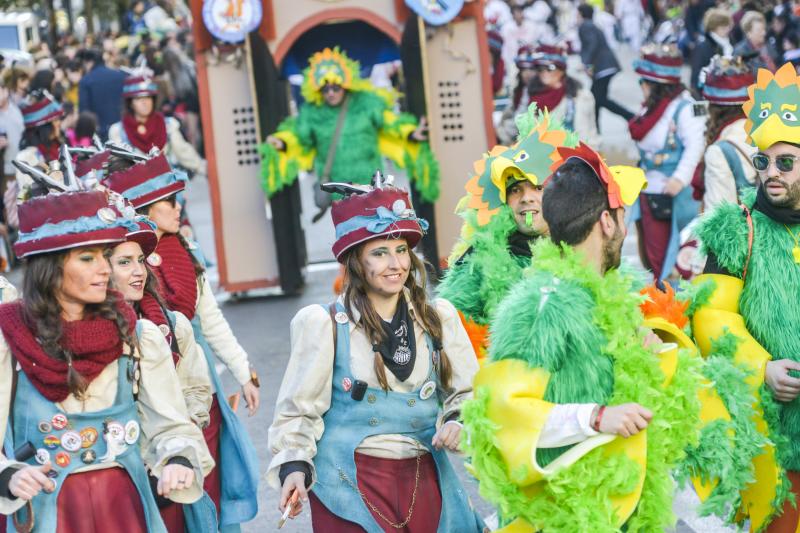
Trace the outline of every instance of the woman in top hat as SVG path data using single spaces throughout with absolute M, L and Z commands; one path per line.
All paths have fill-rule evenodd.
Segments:
M 109 128 L 109 140 L 128 144 L 140 152 L 146 154 L 154 147 L 166 153 L 169 160 L 192 173 L 206 174 L 206 164 L 191 144 L 184 138 L 178 121 L 172 117 L 166 117 L 156 109 L 158 89 L 155 83 L 151 78 L 141 75 L 135 75 L 127 77 L 123 86 L 124 106 L 122 120 Z
M 693 109 L 694 102 L 681 82 L 682 55 L 674 45 L 647 45 L 642 50 L 642 55 L 634 64 L 645 99 L 642 109 L 629 123 L 629 129 L 640 153 L 640 166 L 645 170 L 648 183 L 638 202 L 639 209 L 632 209 L 632 220 L 637 220 L 640 252 L 644 265 L 652 271 L 657 281 L 662 282 L 671 276 L 678 256 L 680 231 L 699 213 L 699 203 L 693 199 L 690 184 L 695 168 L 700 161 L 705 145 L 703 134 L 705 128 L 704 118 L 695 116 Z
M 20 145 L 20 151 L 15 159 L 33 166 L 47 167 L 51 161 L 58 160 L 59 150 L 63 141 L 60 126 L 63 115 L 62 106 L 47 91 L 39 91 L 31 95 L 31 102 L 21 108 L 25 129 Z M 16 198 L 19 192 L 31 184 L 31 178 L 21 171 L 17 171 L 15 182 L 8 184 L 5 206 L 9 225 L 14 228 L 18 227 Z
M 580 139 L 591 146 L 599 146 L 601 141 L 595 116 L 595 104 L 593 95 L 581 86 L 580 82 L 567 75 L 567 51 L 559 46 L 539 45 L 532 56 L 536 75 L 528 85 L 531 102 L 536 103 L 537 108 L 549 111 L 551 118 L 561 122 L 565 129 L 576 132 Z
M 520 46 L 514 61 L 517 71 L 516 84 L 512 91 L 511 105 L 504 111 L 497 129 L 497 137 L 502 144 L 509 145 L 515 142 L 518 132 L 514 119 L 517 115 L 526 113 L 531 101 L 529 86 L 536 75 L 535 65 L 533 55 L 533 49 L 526 45 Z
M 427 301 L 424 265 L 412 250 L 428 225 L 412 211 L 407 193 L 390 186 L 378 187 L 364 194 L 355 194 L 333 204 L 332 215 L 337 237 L 332 250 L 346 270 L 344 292 L 334 304 L 306 306 L 293 318 L 291 326 L 291 357 L 282 383 L 269 438 L 273 458 L 267 474 L 271 485 L 281 488 L 280 509 L 292 504 L 295 517 L 309 496 L 314 532 L 380 531 L 398 529 L 409 532 L 481 531 L 444 450 L 458 450 L 461 426 L 458 420 L 460 403 L 471 394 L 471 381 L 478 367 L 470 342 L 453 305 L 444 300 Z
M 195 341 L 191 324 L 185 316 L 178 312 L 169 311 L 158 290 L 158 283 L 145 260 L 155 250 L 158 240 L 152 223 L 141 217 L 136 221 L 137 227 L 128 230 L 125 241 L 111 248 L 109 259 L 111 267 L 111 284 L 134 309 L 138 317 L 146 319 L 155 324 L 169 344 L 189 417 L 194 424 L 203 429 L 208 426 L 212 392 L 207 363 Z M 186 527 L 182 505 L 159 501 L 160 512 L 169 533 L 183 533 Z
M 748 100 L 748 86 L 755 84 L 755 77 L 746 63 L 740 58 L 715 56 L 701 75 L 702 95 L 709 102 L 707 126 L 705 137 L 707 146 L 702 163 L 697 168 L 692 184 L 695 189 L 695 199 L 702 200 L 703 210 L 707 211 L 724 202 L 739 202 L 739 189 L 754 185 L 757 173 L 750 159 L 758 150 L 748 143 L 744 125 L 746 118 L 741 106 Z
M 218 466 L 206 478 L 205 489 L 216 505 L 221 526 L 237 524 L 251 520 L 257 512 L 258 467 L 254 448 L 241 422 L 226 401 L 223 389 L 215 368 L 213 353 L 223 362 L 241 386 L 251 416 L 259 406 L 258 376 L 250 366 L 247 354 L 237 340 L 219 308 L 208 280 L 204 274 L 204 261 L 196 244 L 187 241 L 178 233 L 182 209 L 175 196 L 185 188 L 186 176 L 173 170 L 164 155 L 159 155 L 131 166 L 131 161 L 115 156 L 110 159 L 103 185 L 123 195 L 139 213 L 148 216 L 155 224 L 158 243 L 154 252 L 148 256 L 148 262 L 159 281 L 168 309 L 182 313 L 191 321 L 196 339 L 207 361 L 213 390 L 209 424 L 204 430 L 204 437 Z
M 22 300 L 0 306 L 0 435 L 9 428 L 13 454 L 0 457 L 0 513 L 13 514 L 19 530 L 42 532 L 86 532 L 101 524 L 105 532 L 165 532 L 148 480 L 148 471 L 158 479 L 157 493 L 186 504 L 201 497 L 203 476 L 213 465 L 198 428 L 188 420 L 168 346 L 155 324 L 139 319 L 118 294 L 107 289 L 110 271 L 105 255 L 107 246 L 122 241 L 132 221 L 123 217 L 104 191 L 55 193 L 32 199 L 19 206 L 21 236 L 14 247 L 18 256 L 27 258 Z

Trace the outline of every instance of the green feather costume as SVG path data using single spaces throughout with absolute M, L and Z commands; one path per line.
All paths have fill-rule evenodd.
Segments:
M 647 432 L 645 480 L 639 502 L 625 526 L 627 531 L 658 532 L 673 523 L 672 504 L 673 483 L 670 473 L 683 460 L 685 447 L 696 443 L 699 406 L 696 391 L 699 384 L 699 360 L 687 352 L 679 352 L 673 376 L 666 387 L 658 356 L 643 346 L 641 298 L 634 289 L 634 278 L 615 269 L 602 276 L 585 264 L 580 253 L 544 240 L 535 243 L 533 263 L 524 280 L 513 287 L 498 307 L 491 323 L 491 366 L 510 358 L 522 361 L 531 369 L 543 369 L 551 373 L 543 399 L 555 403 L 597 403 L 615 405 L 635 401 L 655 413 Z M 466 431 L 463 442 L 480 483 L 481 495 L 496 505 L 503 517 L 520 517 L 544 532 L 615 531 L 620 527 L 610 497 L 630 492 L 635 486 L 642 467 L 622 454 L 610 458 L 598 447 L 548 478 L 541 491 L 532 496 L 516 482 L 527 474 L 523 471 L 509 471 L 501 448 L 497 426 L 489 415 L 490 393 L 488 387 L 478 387 L 475 398 L 461 408 Z M 563 449 L 536 450 L 539 464 L 547 464 L 563 453 Z M 520 436 L 530 421 L 519 420 Z
M 285 143 L 285 150 L 279 151 L 265 142 L 259 148 L 262 159 L 262 183 L 269 197 L 295 181 L 299 170 L 314 170 L 318 178 L 322 177 L 342 106 L 333 107 L 325 103 L 319 90 L 326 83 L 335 83 L 347 89 L 347 108 L 330 173 L 330 180 L 346 182 L 368 184 L 377 168 L 383 170 L 383 157 L 389 157 L 398 167 L 406 169 L 409 177 L 425 201 L 434 202 L 439 196 L 439 168 L 427 142 L 415 142 L 408 139 L 417 126 L 417 120 L 410 114 L 394 112 L 397 96 L 396 92 L 375 88 L 369 81 L 360 78 L 358 64 L 350 60 L 337 49 L 327 49 L 312 56 L 309 66 L 304 73 L 303 95 L 306 101 L 300 108 L 298 115 L 284 120 L 274 135 Z

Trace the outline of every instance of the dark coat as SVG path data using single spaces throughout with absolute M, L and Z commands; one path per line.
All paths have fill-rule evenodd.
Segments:
M 693 50 L 690 57 L 691 73 L 691 83 L 690 87 L 693 94 L 697 97 L 700 93 L 700 89 L 698 85 L 698 80 L 701 70 L 709 64 L 712 58 L 716 55 L 723 55 L 723 48 L 706 32 L 699 40 Z
M 578 33 L 581 44 L 581 59 L 584 65 L 587 69 L 591 69 L 591 74 L 593 79 L 597 77 L 598 73 L 602 73 L 604 77 L 609 75 L 610 69 L 615 71 L 610 73 L 612 74 L 620 70 L 620 66 L 603 33 L 592 21 L 585 21 L 579 26 Z
M 79 106 L 81 112 L 86 111 L 92 112 L 97 116 L 98 124 L 98 134 L 106 140 L 109 127 L 120 120 L 123 105 L 122 98 L 123 84 L 127 75 L 121 71 L 108 68 L 102 63 L 94 66 L 81 80 L 79 84 Z

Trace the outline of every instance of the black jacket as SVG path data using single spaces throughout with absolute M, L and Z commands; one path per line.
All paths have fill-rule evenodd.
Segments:
M 124 81 L 127 75 L 122 71 L 109 68 L 102 64 L 98 64 L 93 67 L 91 71 L 84 75 L 79 84 L 79 103 L 80 111 L 92 111 L 98 118 L 98 132 L 102 139 L 106 139 L 109 127 L 120 120 L 123 105 L 122 94 Z
M 609 70 L 619 71 L 620 66 L 603 33 L 592 21 L 585 21 L 579 26 L 578 33 L 581 44 L 581 60 L 586 67 L 591 69 L 592 78 L 596 78 L 599 73 L 607 77 Z
M 700 89 L 698 85 L 698 80 L 701 70 L 709 64 L 714 55 L 723 55 L 723 49 L 707 32 L 700 37 L 692 52 L 690 57 L 691 73 L 691 83 L 690 88 L 695 97 L 700 97 Z

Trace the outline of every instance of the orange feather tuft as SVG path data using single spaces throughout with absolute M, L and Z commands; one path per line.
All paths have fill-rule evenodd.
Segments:
M 675 293 L 673 288 L 668 284 L 666 284 L 666 291 L 662 291 L 653 285 L 644 288 L 640 294 L 647 296 L 648 299 L 641 304 L 640 308 L 645 318 L 659 317 L 664 319 L 673 324 L 680 329 L 684 328 L 688 322 L 688 318 L 685 313 L 689 306 L 689 302 L 680 302 L 675 299 Z

